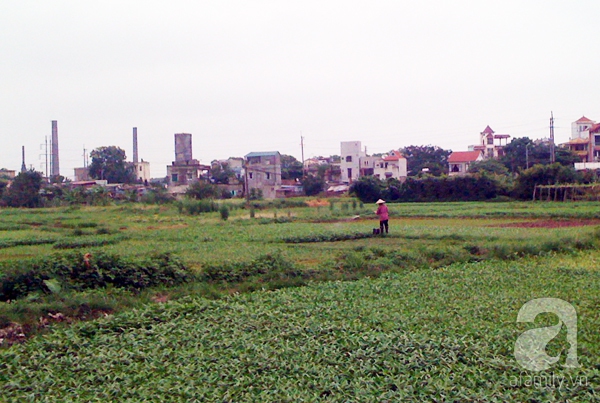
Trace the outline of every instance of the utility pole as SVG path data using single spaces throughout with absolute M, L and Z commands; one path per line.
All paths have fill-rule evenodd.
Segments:
M 249 179 L 248 168 L 248 162 L 247 158 L 244 162 L 244 169 L 245 179 L 244 183 L 245 187 L 244 192 L 245 193 L 246 205 L 249 205 L 250 199 L 249 188 L 248 177 Z
M 550 154 L 551 163 L 555 163 L 555 152 L 554 131 L 554 120 L 552 111 L 551 110 L 550 127 Z
M 303 173 L 303 177 L 305 174 L 305 167 L 304 150 L 304 141 L 303 143 L 304 138 L 301 134 L 301 147 L 302 163 L 303 167 L 302 171 Z

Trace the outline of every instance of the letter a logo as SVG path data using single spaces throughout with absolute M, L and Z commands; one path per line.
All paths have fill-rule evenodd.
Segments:
M 523 305 L 518 313 L 517 322 L 534 322 L 539 313 L 552 313 L 558 316 L 559 320 L 556 325 L 528 330 L 522 333 L 515 342 L 514 355 L 516 360 L 525 369 L 533 371 L 540 371 L 548 369 L 560 359 L 560 354 L 555 357 L 549 356 L 545 351 L 546 345 L 557 336 L 564 324 L 567 329 L 567 341 L 570 345 L 565 362 L 564 367 L 571 368 L 579 367 L 577 356 L 577 314 L 573 306 L 564 300 L 553 298 L 542 298 L 532 300 Z

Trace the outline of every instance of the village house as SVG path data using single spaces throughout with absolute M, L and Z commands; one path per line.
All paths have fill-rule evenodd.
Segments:
M 507 134 L 496 134 L 489 125 L 480 133 L 479 143 L 468 147 L 469 151 L 458 151 L 452 152 L 448 159 L 449 176 L 464 175 L 468 173 L 469 167 L 473 162 L 480 161 L 484 159 L 497 159 L 504 156 L 504 148 L 507 144 L 508 140 L 511 136 Z
M 454 152 L 450 155 L 448 159 L 449 169 L 449 176 L 460 176 L 464 175 L 469 172 L 469 167 L 472 163 L 483 160 L 483 153 L 480 149 L 475 151 L 458 151 Z
M 404 180 L 407 175 L 407 159 L 403 157 L 399 151 L 395 150 L 386 155 L 374 156 L 369 156 L 362 149 L 361 141 L 352 141 L 350 142 L 341 142 L 341 180 L 343 183 L 350 184 L 355 180 L 362 176 L 374 176 L 383 180 L 393 178 L 400 180 Z
M 253 188 L 261 191 L 264 198 L 271 199 L 277 197 L 277 191 L 282 187 L 281 168 L 281 154 L 277 151 L 272 152 L 251 152 L 245 156 L 246 168 L 245 166 L 246 183 L 246 187 L 245 191 L 251 193 Z
M 562 145 L 577 154 L 580 158 L 582 163 L 595 163 L 600 162 L 600 124 L 599 124 L 584 116 L 571 124 L 571 135 L 570 140 Z
M 169 186 L 186 186 L 202 178 L 207 178 L 210 171 L 210 166 L 200 164 L 198 160 L 192 158 L 192 134 L 186 133 L 178 133 L 174 135 L 175 139 L 175 160 L 172 164 L 167 166 L 167 181 Z
M 488 125 L 480 134 L 480 140 L 478 144 L 469 147 L 469 151 L 481 151 L 483 154 L 483 158 L 487 159 L 491 158 L 496 159 L 504 156 L 504 148 L 511 136 L 507 134 L 496 134 Z M 502 144 L 503 140 L 505 144 Z

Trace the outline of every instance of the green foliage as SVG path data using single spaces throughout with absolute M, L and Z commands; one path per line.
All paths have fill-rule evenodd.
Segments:
M 368 238 L 373 237 L 372 233 L 356 232 L 352 233 L 324 233 L 305 236 L 289 236 L 282 239 L 286 243 L 307 243 L 330 242 L 345 241 L 350 240 L 354 240 Z
M 471 201 L 492 199 L 509 192 L 496 178 L 482 174 L 476 175 L 437 178 L 430 176 L 422 179 L 414 178 L 408 178 L 404 183 L 394 180 L 383 182 L 372 176 L 360 178 L 351 185 L 350 192 L 355 195 L 364 203 L 372 203 L 381 197 L 387 201 L 410 202 L 455 201 Z
M 136 178 L 133 165 L 126 162 L 126 156 L 124 150 L 116 146 L 105 146 L 94 149 L 90 154 L 92 161 L 89 167 L 89 174 L 93 179 L 106 180 L 110 183 L 136 183 Z
M 121 242 L 123 239 L 123 237 L 115 237 L 105 236 L 99 235 L 101 236 L 94 236 L 90 237 L 73 239 L 69 240 L 63 240 L 54 242 L 53 247 L 55 249 L 73 249 L 89 247 L 96 247 L 115 244 Z M 79 235 L 83 235 L 80 232 Z
M 24 207 L 33 208 L 41 206 L 42 202 L 40 191 L 43 179 L 42 174 L 33 170 L 28 170 L 30 171 L 21 172 L 16 176 L 9 188 L 5 190 L 2 199 L 9 207 Z
M 211 174 L 211 178 L 215 183 L 222 184 L 229 184 L 232 179 L 235 178 L 235 172 L 230 168 L 228 163 L 222 163 L 216 162 L 212 164 L 210 174 Z
M 298 161 L 294 156 L 283 154 L 281 156 L 281 171 L 282 179 L 290 180 L 291 179 L 298 179 L 302 178 L 303 174 L 303 169 L 302 162 Z
M 324 189 L 326 184 L 324 179 L 320 176 L 306 175 L 302 180 L 302 185 L 305 195 L 310 196 L 315 196 L 321 193 Z
M 407 159 L 408 176 L 416 176 L 420 174 L 425 167 L 428 173 L 434 176 L 439 176 L 448 172 L 448 158 L 451 153 L 451 150 L 445 150 L 437 146 L 428 145 L 426 146 L 410 146 L 400 149 L 401 154 Z
M 600 283 L 592 262 L 578 266 L 566 259 L 551 256 L 543 259 L 525 259 L 515 262 L 458 263 L 441 270 L 421 270 L 350 282 L 329 282 L 273 292 L 240 293 L 217 301 L 191 296 L 164 304 L 150 304 L 132 311 L 60 329 L 48 335 L 0 352 L 0 378 L 4 400 L 21 402 L 31 396 L 41 396 L 50 401 L 88 401 L 115 397 L 123 401 L 299 402 L 303 401 L 478 402 L 509 402 L 596 401 L 598 340 L 597 329 L 599 325 L 595 295 Z M 582 321 L 578 324 L 581 369 L 564 369 L 558 362 L 548 374 L 523 372 L 514 359 L 514 342 L 529 327 L 514 322 L 520 307 L 535 296 L 549 294 L 573 303 Z M 540 386 L 530 383 L 533 375 L 559 378 L 564 383 Z M 366 252 L 353 257 L 356 268 L 371 263 Z M 569 345 L 559 336 L 556 354 L 564 355 Z M 577 257 L 592 260 L 597 254 Z M 574 380 L 585 378 L 585 385 Z
M 169 194 L 166 188 L 162 186 L 153 186 L 152 188 L 147 190 L 142 196 L 140 201 L 145 204 L 165 204 L 173 202 L 175 200 L 173 195 Z
M 277 279 L 301 277 L 303 273 L 292 263 L 279 254 L 265 254 L 258 257 L 250 262 L 236 262 L 218 265 L 209 265 L 204 268 L 201 276 L 205 281 L 214 282 L 221 282 L 238 283 L 253 278 L 257 278 L 262 282 L 268 282 Z
M 263 193 L 262 189 L 258 188 L 252 188 L 250 189 L 249 200 L 262 200 L 263 198 Z
M 350 187 L 349 191 L 351 195 L 355 195 L 357 197 L 362 201 L 366 203 L 373 203 L 382 197 L 382 192 L 384 184 L 381 180 L 373 176 L 361 176 L 358 180 L 354 181 Z
M 567 167 L 556 163 L 551 165 L 536 165 L 528 169 L 521 172 L 517 179 L 513 192 L 513 196 L 517 198 L 527 200 L 532 198 L 533 191 L 536 185 L 551 185 L 561 183 L 570 183 L 577 182 L 580 177 L 573 167 Z
M 199 200 L 195 200 L 186 198 L 186 199 L 176 202 L 177 206 L 180 213 L 186 213 L 190 215 L 197 215 L 202 213 L 206 213 L 215 212 L 219 210 L 218 204 L 211 200 L 207 200 L 203 199 Z
M 173 285 L 188 281 L 192 278 L 190 272 L 183 264 L 168 253 L 158 254 L 142 259 L 127 259 L 117 255 L 104 253 L 92 254 L 74 253 L 55 255 L 37 260 L 29 261 L 23 261 L 18 264 L 4 265 L 0 271 L 0 301 L 12 300 L 23 297 L 33 292 L 52 292 L 51 288 L 58 289 L 82 290 L 105 287 L 109 285 L 116 287 L 137 290 L 159 285 Z
M 213 199 L 218 198 L 219 194 L 218 188 L 213 184 L 201 181 L 196 181 L 191 184 L 186 191 L 186 196 L 196 199 Z
M 229 209 L 227 205 L 223 204 L 222 204 L 219 209 L 219 212 L 222 220 L 226 222 L 229 217 Z
M 498 160 L 489 158 L 481 161 L 476 161 L 470 164 L 468 171 L 472 174 L 486 172 L 484 173 L 499 175 L 508 175 L 509 171 L 507 167 Z

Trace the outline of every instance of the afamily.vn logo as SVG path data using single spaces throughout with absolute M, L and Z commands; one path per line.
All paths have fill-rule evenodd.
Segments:
M 566 341 L 570 344 L 563 367 L 568 368 L 575 368 L 579 367 L 577 355 L 577 314 L 575 309 L 569 302 L 556 298 L 540 298 L 529 301 L 522 306 L 517 317 L 517 322 L 534 322 L 537 316 L 542 313 L 551 313 L 557 315 L 559 320 L 556 325 L 531 329 L 524 332 L 517 338 L 514 348 L 514 357 L 523 368 L 530 371 L 541 371 L 546 370 L 559 361 L 561 354 L 554 357 L 547 354 L 545 350 L 548 343 L 558 335 L 564 324 L 567 331 Z

